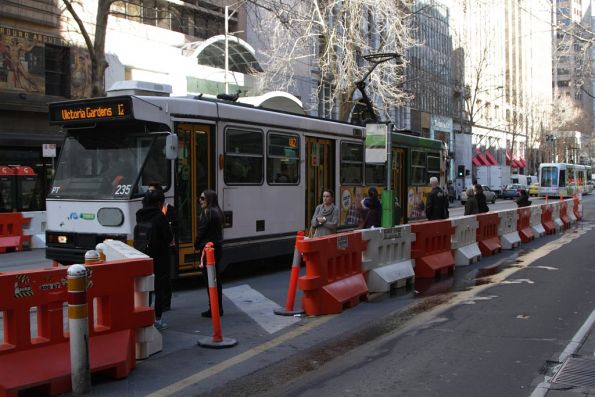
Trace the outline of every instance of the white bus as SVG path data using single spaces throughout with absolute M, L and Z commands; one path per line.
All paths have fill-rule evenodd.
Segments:
M 539 180 L 540 184 L 539 191 L 540 196 L 556 196 L 571 197 L 576 193 L 588 194 L 592 191 L 588 183 L 587 169 L 586 166 L 573 164 L 561 163 L 541 163 L 539 170 Z
M 376 186 L 382 194 L 386 177 L 385 165 L 366 165 L 364 159 L 365 127 L 259 108 L 227 101 L 192 98 L 126 95 L 49 104 L 50 123 L 62 126 L 66 134 L 53 183 L 47 201 L 46 257 L 65 264 L 81 261 L 85 252 L 108 237 L 132 243 L 135 216 L 150 182 L 160 182 L 164 189 L 167 202 L 175 207 L 177 222 L 174 232 L 178 249 L 176 273 L 181 276 L 197 272 L 199 254 L 192 247 L 197 234 L 198 198 L 203 190 L 212 188 L 217 194 L 225 216 L 223 265 L 266 257 L 292 253 L 296 232 L 308 229 L 315 208 L 321 201 L 322 190 L 329 188 L 335 191 L 335 203 L 340 207 L 340 227 L 353 228 L 357 223 L 357 204 L 369 186 Z M 400 222 L 424 216 L 423 206 L 414 206 L 413 199 L 427 195 L 429 177 L 436 175 L 445 186 L 445 147 L 442 142 L 413 136 L 392 133 L 392 187 L 403 211 Z

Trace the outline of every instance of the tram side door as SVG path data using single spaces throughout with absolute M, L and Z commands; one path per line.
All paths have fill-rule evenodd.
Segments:
M 407 188 L 405 170 L 405 152 L 403 149 L 393 148 L 392 151 L 392 188 L 394 192 L 394 195 L 398 202 L 400 208 L 400 212 L 398 215 L 394 215 L 395 219 L 399 221 L 399 224 L 404 224 L 407 210 Z
M 214 169 L 213 165 L 214 147 L 214 126 L 204 124 L 180 123 L 176 126 L 179 150 L 175 184 L 176 188 L 175 203 L 177 222 L 178 258 L 178 273 L 182 274 L 197 271 L 201 253 L 195 252 L 194 244 L 197 234 L 200 207 L 198 198 L 205 189 L 214 189 Z
M 307 229 L 311 226 L 310 222 L 315 210 L 316 206 L 321 203 L 322 193 L 323 189 L 332 189 L 334 185 L 333 170 L 335 169 L 333 155 L 333 141 L 325 139 L 311 138 L 306 137 L 306 196 L 306 213 L 305 224 Z

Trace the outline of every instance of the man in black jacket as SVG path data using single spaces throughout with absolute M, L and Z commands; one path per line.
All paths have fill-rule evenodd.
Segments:
M 446 193 L 438 186 L 438 179 L 435 177 L 430 177 L 430 185 L 432 189 L 428 197 L 426 208 L 426 215 L 428 220 L 445 219 L 449 218 L 448 207 L 448 201 Z
M 164 201 L 163 191 L 158 190 L 148 190 L 143 199 L 143 207 L 137 211 L 136 216 L 137 225 L 135 228 L 135 240 L 137 238 L 139 226 L 149 224 L 150 228 L 148 234 L 148 244 L 144 253 L 151 257 L 153 261 L 155 280 L 155 315 L 156 319 L 155 326 L 159 329 L 164 329 L 166 325 L 162 320 L 162 316 L 165 300 L 165 294 L 167 290 L 167 284 L 169 281 L 169 245 L 172 240 L 172 235 L 170 227 L 166 217 L 162 212 L 161 206 Z

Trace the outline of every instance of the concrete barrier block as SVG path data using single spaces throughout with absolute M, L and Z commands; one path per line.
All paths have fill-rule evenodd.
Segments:
M 466 266 L 470 265 L 479 261 L 481 257 L 481 253 L 477 242 L 465 246 L 458 248 L 454 251 L 455 266 Z
M 503 235 L 500 237 L 501 241 L 502 249 L 505 249 L 510 250 L 520 246 L 521 242 L 520 236 L 517 230 Z
M 388 292 L 393 288 L 398 288 L 406 286 L 408 281 L 412 282 L 415 276 L 412 259 L 376 268 L 367 273 L 367 283 L 369 292 Z

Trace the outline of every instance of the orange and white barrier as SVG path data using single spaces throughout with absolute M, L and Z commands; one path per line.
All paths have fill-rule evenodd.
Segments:
M 552 202 L 548 205 L 551 205 L 552 211 L 552 219 L 554 223 L 556 226 L 556 231 L 560 231 L 565 228 L 564 227 L 564 222 L 561 220 L 560 215 L 560 202 Z
M 568 210 L 567 203 L 566 201 L 561 199 L 558 203 L 559 207 L 559 215 L 560 219 L 563 223 L 563 229 L 567 229 L 570 227 L 571 223 L 570 219 L 568 215 Z
M 574 212 L 574 203 L 573 199 L 566 199 L 564 201 L 566 205 L 566 211 L 568 219 L 569 219 L 570 225 L 576 224 L 577 222 L 577 218 Z
M 500 220 L 498 228 L 498 234 L 500 238 L 502 249 L 510 250 L 520 246 L 521 242 L 520 236 L 517 230 L 517 226 L 518 216 L 516 209 L 496 211 Z
M 365 273 L 369 292 L 388 292 L 396 288 L 411 287 L 415 277 L 413 260 L 411 258 L 411 244 L 415 239 L 415 235 L 411 233 L 411 225 L 402 225 L 391 228 L 378 228 L 361 230 L 362 239 L 367 242 L 367 247 L 362 253 L 362 268 Z
M 365 244 L 359 231 L 354 231 L 299 241 L 297 245 L 306 265 L 306 274 L 298 278 L 298 286 L 303 291 L 302 306 L 307 315 L 337 314 L 347 307 L 353 307 L 363 300 L 367 299 L 368 290 L 363 273 L 362 264 L 362 253 L 365 249 Z
M 530 219 L 530 225 L 533 231 L 535 238 L 543 237 L 546 233 L 543 225 L 541 220 L 542 216 L 542 209 L 540 205 L 533 205 L 529 207 L 531 212 Z
M 297 286 L 302 258 L 297 246 L 299 241 L 303 240 L 305 238 L 304 231 L 299 231 L 297 234 L 295 243 L 289 284 L 286 305 L 284 308 L 278 308 L 273 311 L 276 315 L 291 316 L 298 314 L 302 314 L 304 310 L 296 310 L 294 309 Z
M 555 234 L 557 227 L 552 218 L 553 209 L 551 204 L 541 204 L 541 222 L 546 234 Z
M 15 396 L 18 392 L 32 387 L 53 395 L 69 391 L 71 387 L 71 373 L 69 351 L 69 335 L 64 332 L 64 304 L 68 302 L 67 279 L 67 268 L 59 267 L 20 272 L 0 273 L 0 311 L 7 313 L 4 318 L 4 339 L 0 345 L 0 396 Z M 104 372 L 116 378 L 126 377 L 136 364 L 136 330 L 153 326 L 154 318 L 153 308 L 135 304 L 135 285 L 153 274 L 153 265 L 151 259 L 127 259 L 86 266 L 89 272 L 87 295 L 89 306 L 89 356 L 91 372 Z M 30 327 L 30 309 L 37 307 L 37 327 Z M 37 334 L 32 334 L 31 328 L 37 328 Z
M 24 217 L 22 213 L 11 212 L 9 213 L 0 213 L 0 254 L 9 251 L 20 251 L 31 248 L 31 236 L 25 235 L 23 231 L 26 226 L 30 223 L 30 218 Z
M 480 260 L 481 254 L 476 239 L 476 232 L 479 225 L 475 216 L 464 216 L 460 217 L 454 218 L 451 221 L 454 228 L 454 232 L 451 238 L 451 247 L 454 253 L 455 266 L 467 266 Z
M 476 237 L 482 256 L 490 256 L 501 251 L 502 247 L 498 232 L 500 221 L 500 219 L 497 213 L 484 213 L 476 215 L 479 225 L 477 231 Z
M 578 220 L 581 220 L 583 216 L 582 203 L 582 193 L 578 193 L 573 196 L 573 200 L 574 204 L 573 207 L 573 211 L 575 215 Z
M 517 229 L 521 238 L 521 243 L 526 243 L 533 240 L 535 236 L 532 229 L 530 224 L 531 214 L 531 209 L 528 207 L 521 207 L 516 210 L 518 214 Z
M 416 236 L 415 242 L 412 243 L 411 257 L 415 260 L 415 272 L 416 278 L 432 278 L 453 273 L 455 264 L 451 249 L 451 239 L 453 232 L 453 227 L 450 220 L 441 220 L 416 223 L 411 225 L 412 231 Z
M 28 211 L 23 213 L 23 216 L 31 219 L 29 224 L 23 226 L 23 234 L 27 236 L 31 236 L 31 248 L 36 249 L 41 248 L 45 248 L 46 244 L 45 239 L 45 233 L 47 226 L 47 218 L 46 211 Z

